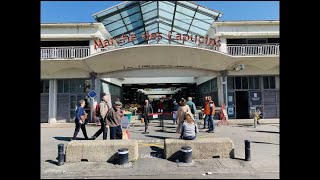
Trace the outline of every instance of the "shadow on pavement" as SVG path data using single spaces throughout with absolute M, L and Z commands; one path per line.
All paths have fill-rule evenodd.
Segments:
M 155 146 L 150 146 L 151 150 L 155 151 L 153 152 L 151 152 L 150 155 L 154 157 L 161 158 L 165 157 L 163 156 L 164 150 L 165 149 Z
M 71 141 L 72 137 L 53 137 L 54 139 L 62 141 Z M 76 139 L 81 139 L 79 138 L 78 138 Z M 84 138 L 83 137 L 83 139 L 84 139 Z
M 267 144 L 280 145 L 278 144 L 266 142 L 261 142 L 255 141 L 251 141 L 249 142 L 256 143 Z
M 55 165 L 58 165 L 58 162 L 57 161 L 49 160 L 44 161 L 50 163 L 51 163 Z
M 171 133 L 177 133 L 173 131 L 169 131 L 163 130 L 165 131 L 159 130 L 154 130 L 157 132 Z
M 271 133 L 275 133 L 276 134 L 280 132 L 272 131 L 263 131 L 259 130 L 253 131 L 254 130 L 249 130 L 247 131 L 254 132 L 258 132 Z
M 149 137 L 161 139 L 174 139 L 170 137 L 158 136 L 150 135 L 146 135 L 144 136 Z

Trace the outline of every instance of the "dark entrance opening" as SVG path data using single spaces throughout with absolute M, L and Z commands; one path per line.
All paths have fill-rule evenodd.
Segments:
M 249 99 L 248 91 L 236 91 L 236 113 L 237 119 L 249 119 L 249 113 L 248 109 L 249 105 L 248 99 Z

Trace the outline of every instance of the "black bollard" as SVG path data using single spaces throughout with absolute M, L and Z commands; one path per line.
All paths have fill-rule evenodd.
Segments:
M 182 157 L 182 162 L 187 163 L 191 163 L 192 161 L 192 148 L 189 146 L 183 146 L 181 147 Z
M 64 144 L 59 144 L 58 147 L 58 166 L 60 166 L 64 164 Z
M 123 165 L 128 163 L 129 161 L 128 155 L 129 151 L 130 150 L 126 148 L 122 148 L 118 150 L 119 165 Z
M 250 141 L 249 140 L 245 140 L 245 160 L 247 161 L 251 161 L 251 154 L 250 145 Z

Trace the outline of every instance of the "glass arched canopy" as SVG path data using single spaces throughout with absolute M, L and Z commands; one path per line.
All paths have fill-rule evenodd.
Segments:
M 93 14 L 95 20 L 102 23 L 113 38 L 118 38 L 125 34 L 134 33 L 137 38 L 135 41 L 127 42 L 119 42 L 119 46 L 130 46 L 140 44 L 151 44 L 155 43 L 164 44 L 175 44 L 196 45 L 191 41 L 176 41 L 172 39 L 168 39 L 167 35 L 169 31 L 173 31 L 177 33 L 184 34 L 202 36 L 206 36 L 208 31 L 213 23 L 221 17 L 222 13 L 199 5 L 193 2 L 187 1 L 126 1 L 118 5 Z M 159 32 L 163 34 L 162 38 L 159 40 L 151 39 L 153 40 L 146 40 L 141 37 L 144 32 L 155 33 Z

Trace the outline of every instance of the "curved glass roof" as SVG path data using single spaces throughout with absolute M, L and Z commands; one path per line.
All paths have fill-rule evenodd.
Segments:
M 134 32 L 138 39 L 129 43 L 127 42 L 119 43 L 120 46 L 127 46 L 141 44 L 151 44 L 155 43 L 164 44 L 176 44 L 195 45 L 194 42 L 168 40 L 167 35 L 170 30 L 182 34 L 205 36 L 213 23 L 219 19 L 222 15 L 222 13 L 199 5 L 193 2 L 187 1 L 125 1 L 125 2 L 94 14 L 92 15 L 96 21 L 103 23 L 107 30 L 113 38 L 119 38 L 123 34 L 127 35 Z M 146 40 L 142 39 L 142 34 L 148 31 L 150 34 L 160 32 L 164 35 L 160 40 Z

